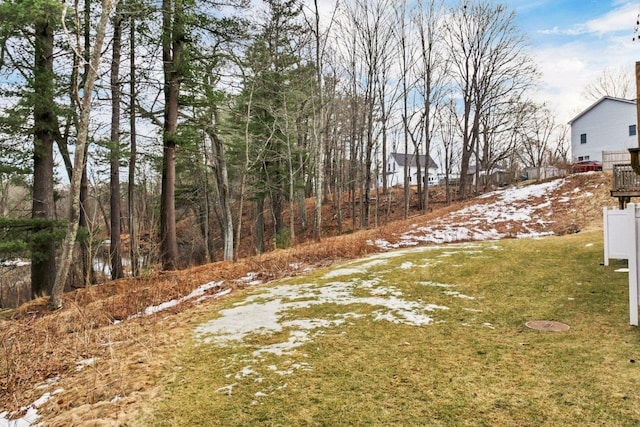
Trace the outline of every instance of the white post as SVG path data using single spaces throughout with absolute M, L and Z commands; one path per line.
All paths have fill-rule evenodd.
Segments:
M 609 266 L 609 247 L 608 218 L 608 207 L 603 207 L 603 219 L 604 241 L 604 265 Z
M 631 203 L 627 205 L 627 210 L 629 215 L 631 235 L 633 238 L 633 244 L 629 254 L 629 302 L 630 324 L 638 327 L 638 310 L 639 300 L 638 285 L 640 282 L 639 277 L 640 269 L 638 264 L 639 262 L 638 252 L 640 248 L 640 243 L 639 239 L 640 235 L 639 231 L 640 219 L 640 209 L 636 208 L 636 204 Z

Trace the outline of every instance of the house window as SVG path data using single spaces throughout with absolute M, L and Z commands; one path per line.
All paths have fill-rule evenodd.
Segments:
M 585 133 L 580 135 L 580 143 L 582 144 L 586 144 L 587 142 L 587 134 Z
M 629 125 L 629 136 L 635 136 L 637 132 L 636 125 Z
M 590 159 L 590 156 L 579 156 L 578 159 L 578 161 L 585 161 Z

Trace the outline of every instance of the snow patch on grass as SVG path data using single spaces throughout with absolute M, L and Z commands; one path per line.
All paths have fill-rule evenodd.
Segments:
M 249 286 L 253 286 L 258 285 L 263 283 L 263 281 L 259 279 L 258 280 L 259 274 L 255 272 L 250 272 L 245 276 L 243 277 L 238 279 L 238 281 L 243 282 L 247 285 Z M 299 265 L 291 265 L 292 268 L 297 269 L 299 268 Z
M 355 317 L 350 314 L 324 319 L 299 319 L 292 321 L 282 321 L 292 310 L 330 304 L 342 306 L 367 305 L 377 308 L 372 316 L 374 320 L 383 320 L 417 326 L 428 325 L 434 321 L 428 314 L 437 310 L 447 310 L 449 307 L 421 303 L 404 299 L 398 289 L 388 286 L 378 286 L 376 281 L 365 281 L 354 280 L 347 282 L 333 282 L 323 285 L 310 283 L 299 285 L 279 285 L 250 296 L 232 308 L 219 311 L 220 317 L 200 325 L 196 329 L 197 336 L 205 343 L 229 344 L 233 342 L 242 342 L 249 334 L 271 334 L 280 332 L 285 328 L 290 330 L 288 340 L 255 350 L 254 354 L 271 353 L 280 355 L 285 354 L 311 340 L 310 331 L 316 331 L 343 324 L 346 316 Z M 368 292 L 370 296 L 356 296 L 356 290 Z
M 387 261 L 383 259 L 374 259 L 367 262 L 352 267 L 348 267 L 336 269 L 331 271 L 324 276 L 325 279 L 329 279 L 337 277 L 355 275 L 361 275 L 367 272 L 369 268 L 387 264 Z
M 541 213 L 550 206 L 552 193 L 564 183 L 564 178 L 548 182 L 520 187 L 514 187 L 485 194 L 478 199 L 487 201 L 457 210 L 426 225 L 419 226 L 416 224 L 408 231 L 399 235 L 397 243 L 392 243 L 382 239 L 368 242 L 384 250 L 412 246 L 422 243 L 443 244 L 464 241 L 476 241 L 499 240 L 507 237 L 528 238 L 542 237 L 553 233 L 544 230 L 545 226 L 553 222 L 540 217 Z M 518 225 L 519 230 L 515 232 L 503 231 L 498 230 L 510 230 L 514 224 Z
M 59 388 L 52 392 L 45 393 L 38 399 L 26 407 L 21 408 L 21 413 L 25 413 L 20 417 L 14 418 L 14 414 L 10 414 L 6 411 L 0 412 L 0 427 L 31 427 L 39 418 L 38 409 L 47 402 L 54 396 L 64 391 L 63 389 Z
M 151 315 L 166 310 L 186 301 L 196 298 L 198 298 L 198 301 L 206 298 L 205 293 L 211 289 L 218 287 L 224 282 L 220 281 L 216 282 L 214 281 L 202 285 L 195 289 L 190 293 L 182 298 L 170 300 L 157 305 L 146 307 L 143 313 L 138 313 L 129 317 L 131 319 Z M 228 294 L 233 290 L 230 288 L 219 291 L 210 297 L 217 298 Z
M 90 366 L 91 366 L 95 363 L 96 359 L 97 358 L 86 358 L 88 359 L 83 359 L 77 362 L 76 363 L 76 371 L 78 372 L 82 371 L 85 367 Z
M 461 293 L 457 291 L 444 291 L 444 294 L 454 297 L 462 299 L 474 300 L 476 298 Z
M 454 286 L 454 285 L 439 283 L 430 281 L 426 281 L 424 282 L 420 282 L 421 285 L 425 286 L 429 286 L 443 288 L 450 288 Z
M 233 303 L 231 307 L 218 311 L 217 317 L 196 327 L 195 331 L 196 337 L 201 343 L 237 348 L 235 355 L 225 360 L 231 372 L 227 375 L 228 381 L 252 381 L 261 382 L 269 371 L 280 376 L 293 375 L 298 369 L 311 370 L 312 366 L 297 361 L 283 360 L 282 366 L 271 365 L 261 368 L 260 363 L 275 357 L 305 357 L 300 351 L 301 346 L 311 343 L 332 328 L 347 324 L 354 319 L 364 319 L 373 322 L 385 322 L 422 327 L 439 322 L 434 319 L 434 313 L 450 310 L 447 306 L 409 299 L 399 287 L 393 285 L 393 268 L 408 270 L 430 266 L 442 262 L 434 259 L 439 253 L 421 258 L 419 254 L 437 249 L 442 250 L 442 245 L 416 248 L 407 248 L 387 253 L 377 254 L 345 264 L 320 276 L 318 281 L 299 284 L 278 284 L 264 288 L 254 288 L 247 297 Z M 462 254 L 480 257 L 486 249 L 477 244 L 464 243 L 446 246 L 447 255 Z M 456 298 L 471 300 L 474 298 L 449 289 L 455 285 L 425 281 L 418 284 L 435 287 Z M 298 310 L 319 307 L 313 312 L 323 312 L 321 306 L 332 306 L 326 314 L 302 317 Z M 278 389 L 273 387 L 256 394 L 256 399 L 276 393 Z M 237 382 L 218 389 L 218 393 L 231 394 Z M 267 335 L 266 343 L 258 344 L 260 335 Z M 402 259 L 411 253 L 412 259 Z

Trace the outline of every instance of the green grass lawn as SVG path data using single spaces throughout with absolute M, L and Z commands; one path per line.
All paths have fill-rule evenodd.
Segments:
M 161 400 L 150 407 L 148 416 L 139 421 L 139 425 L 193 426 L 271 425 L 294 426 L 378 425 L 491 426 L 640 426 L 640 333 L 628 324 L 627 274 L 613 272 L 618 266 L 602 267 L 602 232 L 590 232 L 558 238 L 516 240 L 403 251 L 401 256 L 372 258 L 235 293 L 201 322 L 215 325 L 228 319 L 227 331 L 251 319 L 253 307 L 262 310 L 255 318 L 256 324 L 263 325 L 262 333 L 241 332 L 241 341 L 223 341 L 200 331 L 189 338 L 177 358 Z M 555 320 L 571 325 L 568 332 L 534 331 L 523 325 L 530 320 Z M 272 306 L 282 305 L 274 324 Z

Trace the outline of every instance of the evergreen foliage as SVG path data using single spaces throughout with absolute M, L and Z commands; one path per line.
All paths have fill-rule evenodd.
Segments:
M 50 220 L 39 218 L 22 218 L 0 217 L 0 259 L 9 259 L 24 256 L 28 256 L 34 261 L 40 260 L 47 255 L 39 252 L 37 248 L 42 247 L 42 243 L 53 241 L 58 245 L 61 241 L 65 232 L 66 222 L 62 220 Z

